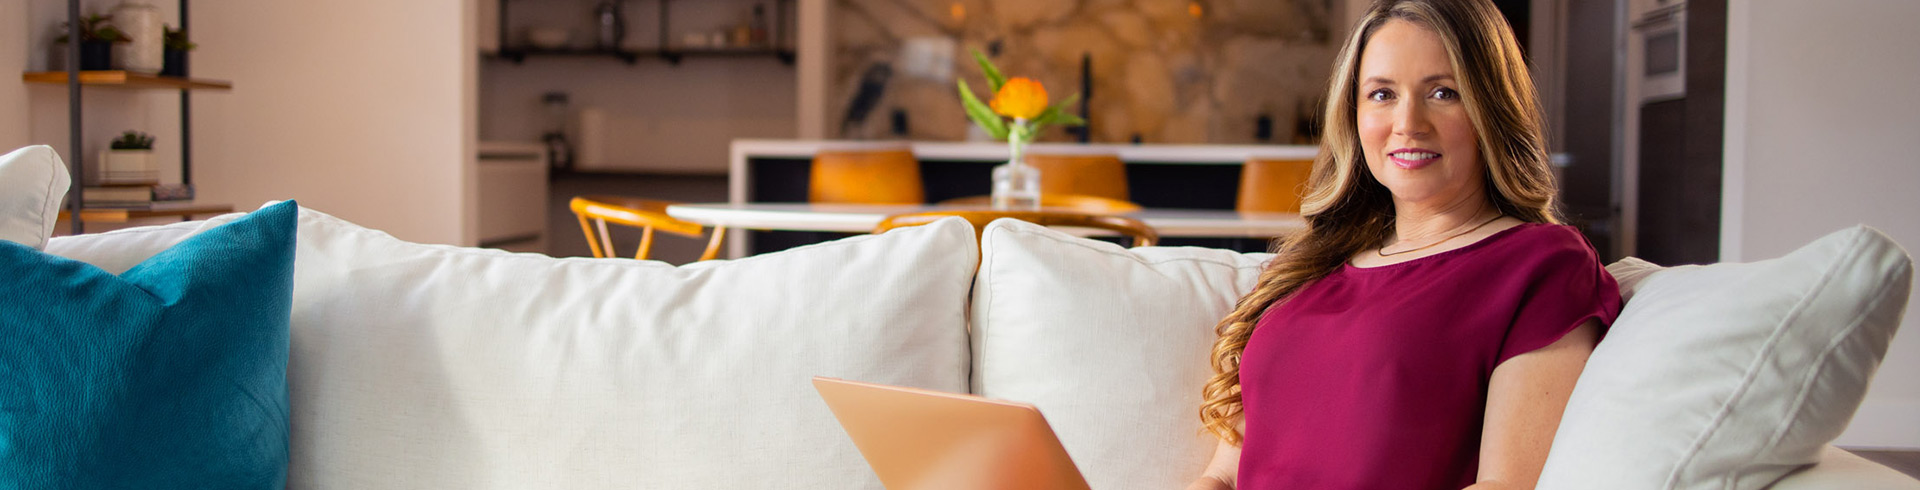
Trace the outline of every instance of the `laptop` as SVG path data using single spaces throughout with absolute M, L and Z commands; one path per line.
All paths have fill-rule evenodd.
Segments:
M 963 395 L 814 376 L 813 384 L 885 487 L 891 490 L 1088 490 L 1088 486 L 1040 412 L 1033 405 Z

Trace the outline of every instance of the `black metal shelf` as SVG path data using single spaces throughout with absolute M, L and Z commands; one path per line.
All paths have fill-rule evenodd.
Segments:
M 64 74 L 30 73 L 23 76 L 26 81 L 46 82 L 46 77 L 56 77 L 68 87 L 69 121 L 69 156 L 70 174 L 74 184 L 68 194 L 67 211 L 70 217 L 71 234 L 78 235 L 84 233 L 84 223 L 89 218 L 84 209 L 84 189 L 87 184 L 82 118 L 83 114 L 82 85 L 116 85 L 134 88 L 152 88 L 175 89 L 180 90 L 181 184 L 192 186 L 192 146 L 191 91 L 198 89 L 231 89 L 231 83 L 223 81 L 190 79 L 185 69 L 179 77 L 162 77 L 129 74 L 123 71 L 80 71 L 80 42 L 68 43 L 64 51 L 66 68 Z M 81 0 L 67 0 L 67 36 L 71 39 L 80 39 Z M 190 32 L 189 0 L 178 0 L 179 31 Z
M 497 31 L 499 51 L 491 56 L 521 64 L 529 57 L 610 57 L 619 59 L 632 66 L 644 57 L 660 58 L 677 67 L 687 57 L 774 57 L 790 67 L 796 60 L 794 49 L 781 46 L 777 40 L 786 37 L 789 28 L 786 12 L 789 7 L 797 7 L 792 0 L 773 0 L 773 22 L 767 34 L 770 45 L 731 48 L 675 47 L 669 38 L 670 0 L 659 0 L 659 42 L 655 45 L 668 47 L 636 50 L 601 48 L 563 48 L 553 49 L 515 46 L 508 41 L 508 0 L 500 0 Z
M 528 57 L 611 57 L 619 59 L 630 65 L 635 64 L 642 58 L 659 58 L 677 66 L 686 58 L 693 57 L 771 57 L 780 60 L 783 64 L 792 65 L 796 59 L 793 50 L 769 48 L 681 48 L 636 50 L 590 49 L 551 49 L 514 47 L 502 49 L 491 56 L 521 65 Z

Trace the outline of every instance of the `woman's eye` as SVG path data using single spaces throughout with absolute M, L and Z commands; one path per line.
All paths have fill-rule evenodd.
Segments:
M 1434 90 L 1432 97 L 1442 100 L 1457 100 L 1459 96 L 1458 92 L 1452 89 L 1444 87 L 1441 87 Z
M 1378 89 L 1368 93 L 1366 98 L 1371 101 L 1376 101 L 1376 102 L 1392 100 L 1393 96 L 1390 90 L 1382 89 Z

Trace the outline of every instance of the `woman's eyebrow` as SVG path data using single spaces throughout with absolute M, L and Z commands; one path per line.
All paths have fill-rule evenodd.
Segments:
M 1423 83 L 1432 83 L 1440 81 L 1451 81 L 1455 78 L 1449 74 L 1438 74 L 1425 77 L 1420 81 Z M 1393 85 L 1394 81 L 1389 78 L 1377 76 L 1372 76 L 1365 79 L 1362 84 L 1374 84 Z

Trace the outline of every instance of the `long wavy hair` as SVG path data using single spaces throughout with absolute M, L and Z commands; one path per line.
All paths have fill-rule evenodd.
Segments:
M 1324 115 L 1325 131 L 1301 207 L 1307 230 L 1274 242 L 1275 257 L 1260 274 L 1256 288 L 1238 301 L 1234 310 L 1217 324 L 1211 363 L 1214 374 L 1205 385 L 1199 413 L 1206 430 L 1236 446 L 1244 439 L 1239 427 L 1244 417 L 1240 387 L 1240 358 L 1262 314 L 1303 287 L 1332 273 L 1357 253 L 1381 245 L 1388 238 L 1396 216 L 1390 193 L 1367 169 L 1357 127 L 1356 109 L 1359 62 L 1371 36 L 1388 21 L 1405 20 L 1436 32 L 1443 42 L 1486 165 L 1484 194 L 1499 211 L 1527 222 L 1558 223 L 1556 191 L 1547 163 L 1543 117 L 1532 80 L 1517 41 L 1499 11 L 1487 0 L 1378 0 L 1369 7 L 1342 48 L 1330 81 Z

